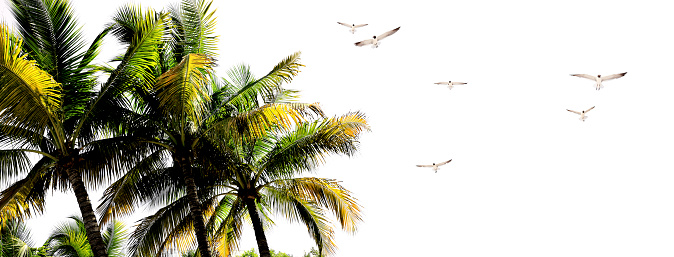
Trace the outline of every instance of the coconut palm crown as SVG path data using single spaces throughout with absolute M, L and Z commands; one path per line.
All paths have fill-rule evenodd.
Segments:
M 69 3 L 64 0 L 12 0 L 12 11 L 18 25 L 18 33 L 12 32 L 6 24 L 0 24 L 0 90 L 0 142 L 7 147 L 0 151 L 0 162 L 4 168 L 0 170 L 1 182 L 11 184 L 0 193 L 0 214 L 4 217 L 26 217 L 43 212 L 46 194 L 51 190 L 74 191 L 94 256 L 99 257 L 107 256 L 97 220 L 87 191 L 121 174 L 132 163 L 136 163 L 135 156 L 145 156 L 135 139 L 119 133 L 123 126 L 129 103 L 124 94 L 132 85 L 153 85 L 153 77 L 147 75 L 152 73 L 159 58 L 158 44 L 165 28 L 167 16 L 135 9 L 128 9 L 144 18 L 126 26 L 114 24 L 103 29 L 88 47 L 83 42 L 81 32 Z M 116 67 L 105 67 L 93 65 L 103 39 L 110 32 L 115 33 L 128 28 L 133 28 L 133 39 L 125 44 L 126 48 Z M 97 74 L 101 70 L 108 71 L 109 75 L 99 82 Z M 36 163 L 30 163 L 29 154 L 38 156 Z

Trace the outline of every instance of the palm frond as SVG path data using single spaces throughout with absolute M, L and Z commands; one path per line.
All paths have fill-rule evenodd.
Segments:
M 115 22 L 113 25 L 112 34 L 116 36 L 122 44 L 127 45 L 127 50 L 121 61 L 121 62 L 105 83 L 104 90 L 109 85 L 116 83 L 121 84 L 117 87 L 120 93 L 127 87 L 136 86 L 147 89 L 151 88 L 155 81 L 154 71 L 159 62 L 159 49 L 165 36 L 165 30 L 167 22 L 167 15 L 157 13 L 149 8 L 147 11 L 142 11 L 140 7 L 132 6 L 124 6 L 118 10 L 117 14 L 112 18 Z
M 0 226 L 0 256 L 25 257 L 31 257 L 31 249 L 34 245 L 30 231 L 24 222 L 17 219 L 2 220 L 4 221 Z
M 103 42 L 104 38 L 115 26 L 109 25 L 100 32 L 96 37 L 87 50 L 83 55 L 78 68 L 89 68 L 95 71 L 100 70 L 95 68 L 97 66 L 90 66 L 91 62 L 97 57 L 100 52 L 100 48 Z
M 112 178 L 118 177 L 130 169 L 133 165 L 141 160 L 156 147 L 141 140 L 137 137 L 127 136 L 117 136 L 114 137 L 97 140 L 81 147 L 83 160 L 78 164 L 78 168 L 87 172 L 83 172 L 83 177 L 88 184 L 88 187 L 95 189 L 98 185 L 105 184 Z
M 47 241 L 51 249 L 51 253 L 56 256 L 73 257 L 85 257 L 94 256 L 87 238 L 86 231 L 82 217 L 72 216 L 70 218 L 73 222 L 64 222 L 59 224 L 51 234 Z
M 213 233 L 212 237 L 217 244 L 214 250 L 218 251 L 220 256 L 230 256 L 232 252 L 238 250 L 243 228 L 242 225 L 243 218 L 247 213 L 242 201 L 238 198 L 229 196 L 225 196 L 220 201 L 215 208 L 206 225 L 207 230 Z
M 206 133 L 213 136 L 219 136 L 237 141 L 246 141 L 261 137 L 274 128 L 290 129 L 295 124 L 299 124 L 316 114 L 322 115 L 322 111 L 317 103 L 312 104 L 292 103 L 287 103 L 283 104 L 269 104 L 248 112 L 242 113 L 234 117 L 214 122 Z
M 49 187 L 50 178 L 43 173 L 44 166 L 48 164 L 52 160 L 44 157 L 36 163 L 24 178 L 15 182 L 0 193 L 0 212 L 2 212 L 2 216 L 21 218 L 26 217 L 30 217 L 34 214 L 38 214 L 43 212 L 45 206 L 46 188 Z
M 210 10 L 212 1 L 207 2 L 203 0 L 183 0 L 179 6 L 174 6 L 170 8 L 171 17 L 175 27 L 173 45 L 174 53 L 176 58 L 180 59 L 189 54 L 203 54 L 215 58 L 217 55 L 217 36 L 214 35 L 216 22 L 214 12 Z
M 325 157 L 329 154 L 339 154 L 352 155 L 357 149 L 358 137 L 362 131 L 370 129 L 362 113 L 356 112 L 333 118 L 299 124 L 292 132 L 280 132 L 280 135 L 264 140 L 265 144 L 259 145 L 260 157 L 257 165 L 265 172 L 260 175 L 275 177 L 291 176 L 292 173 L 305 171 L 309 171 L 325 162 Z
M 93 70 L 87 69 L 87 65 L 92 61 L 95 56 L 94 47 L 85 53 L 83 36 L 75 18 L 73 10 L 68 1 L 62 0 L 47 1 L 39 0 L 13 0 L 13 12 L 17 20 L 21 34 L 26 42 L 23 49 L 28 53 L 28 58 L 36 61 L 39 67 L 48 73 L 61 84 L 63 89 L 62 110 L 65 119 L 81 115 L 87 102 L 91 99 L 96 81 Z M 99 36 L 92 46 L 97 48 L 103 35 Z
M 289 83 L 299 72 L 299 68 L 305 65 L 299 64 L 300 56 L 300 52 L 296 52 L 280 62 L 267 74 L 261 78 L 256 80 L 252 80 L 253 76 L 248 67 L 242 65 L 230 71 L 230 79 L 233 80 L 226 83 L 230 86 L 237 88 L 236 92 L 231 96 L 228 102 L 236 106 L 250 106 L 250 102 L 257 101 L 257 96 L 262 96 L 263 99 L 273 99 L 275 95 L 283 90 L 281 86 L 283 82 Z
M 173 202 L 158 211 L 154 214 L 143 219 L 132 234 L 129 244 L 130 249 L 129 254 L 132 256 L 157 256 L 167 248 L 172 248 L 181 251 L 193 249 L 196 243 L 196 239 L 193 232 L 192 219 L 189 210 L 188 199 L 183 198 Z
M 170 181 L 167 181 L 167 177 L 164 173 L 164 162 L 168 159 L 165 151 L 156 151 L 140 161 L 122 177 L 105 189 L 101 202 L 97 208 L 101 224 L 104 224 L 113 219 L 119 218 L 131 214 L 135 211 L 135 207 L 145 200 L 155 198 L 157 192 L 163 190 L 171 185 Z
M 60 107 L 61 101 L 60 95 L 62 87 L 49 74 L 39 68 L 34 61 L 27 60 L 25 55 L 21 55 L 22 41 L 14 37 L 5 24 L 0 24 L 0 86 L 0 109 L 2 115 L 0 119 L 3 124 L 20 128 L 41 128 L 45 129 L 53 125 L 57 118 L 57 112 Z M 35 132 L 40 135 L 44 134 L 44 130 Z
M 83 55 L 81 51 L 84 45 L 79 27 L 76 23 L 73 11 L 68 1 L 60 0 L 49 1 L 35 0 L 12 0 L 13 6 L 13 13 L 17 21 L 21 34 L 27 42 L 26 46 L 30 58 L 34 60 L 59 82 L 78 81 L 78 71 L 79 61 Z
M 272 208 L 275 212 L 280 214 L 292 222 L 299 222 L 304 224 L 307 228 L 309 234 L 315 242 L 321 253 L 333 254 L 336 249 L 336 245 L 334 241 L 334 232 L 324 214 L 322 210 L 313 202 L 301 195 L 296 195 L 294 191 L 282 189 L 277 190 L 275 187 L 265 187 L 264 191 Z
M 185 126 L 184 122 L 190 121 L 195 124 L 201 123 L 203 110 L 205 109 L 204 103 L 209 101 L 209 94 L 205 83 L 209 81 L 209 75 L 215 63 L 213 59 L 205 55 L 199 54 L 189 54 L 176 66 L 163 74 L 157 79 L 157 83 L 155 89 L 158 93 L 160 107 L 166 116 L 172 116 L 177 120 L 183 123 L 181 129 Z
M 352 233 L 356 232 L 357 225 L 362 219 L 360 212 L 360 206 L 357 202 L 357 199 L 351 196 L 351 192 L 342 187 L 338 181 L 331 179 L 307 177 L 303 178 L 297 178 L 277 181 L 271 185 L 271 187 L 286 191 L 292 192 L 295 196 L 312 202 L 321 207 L 332 211 L 335 216 L 344 230 Z
M 0 177 L 2 177 L 4 181 L 0 181 L 1 182 L 6 183 L 6 182 L 20 174 L 22 171 L 27 170 L 31 163 L 30 160 L 24 151 L 16 150 L 0 150 Z
M 102 234 L 104 242 L 106 242 L 106 250 L 109 257 L 124 257 L 125 255 L 124 250 L 126 242 L 128 238 L 128 233 L 123 222 L 119 221 L 114 221 L 105 228 Z

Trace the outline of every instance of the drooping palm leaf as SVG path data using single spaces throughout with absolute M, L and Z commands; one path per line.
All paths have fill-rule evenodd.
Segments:
M 150 89 L 154 83 L 155 79 L 153 72 L 158 64 L 159 60 L 159 48 L 165 35 L 165 30 L 167 22 L 167 14 L 157 13 L 151 9 L 144 11 L 139 6 L 124 6 L 118 10 L 117 14 L 112 18 L 115 22 L 111 33 L 116 36 L 121 43 L 127 46 L 127 50 L 118 66 L 108 79 L 104 87 L 106 87 L 114 82 L 121 83 L 131 83 L 133 84 L 119 86 L 118 88 L 127 88 L 131 86 L 136 86 L 147 89 Z M 117 78 L 121 75 L 121 79 Z
M 100 220 L 101 224 L 106 224 L 109 220 L 132 214 L 135 210 L 135 207 L 139 205 L 148 198 L 154 197 L 152 193 L 169 186 L 166 182 L 164 171 L 164 162 L 167 161 L 166 151 L 156 151 L 137 163 L 137 165 L 131 169 L 122 177 L 109 186 L 104 193 L 97 210 L 100 216 Z
M 209 75 L 214 64 L 214 60 L 206 55 L 196 54 L 189 54 L 175 67 L 161 75 L 157 80 L 155 90 L 159 92 L 158 96 L 160 107 L 166 116 L 173 116 L 175 120 L 179 121 L 181 130 L 185 130 L 186 122 L 191 122 L 195 124 L 200 124 L 202 119 L 202 114 L 205 108 L 204 103 L 209 102 L 209 94 L 205 83 L 209 81 Z
M 142 219 L 136 230 L 132 234 L 129 246 L 131 250 L 130 253 L 133 256 L 156 256 L 168 247 L 182 251 L 192 249 L 196 243 L 192 229 L 192 219 L 189 213 L 188 201 L 185 197 L 179 200 L 174 202 L 159 210 L 152 215 Z
M 20 172 L 26 169 L 30 166 L 31 162 L 27 155 L 24 151 L 10 150 L 0 150 L 0 177 L 3 177 L 3 179 L 7 179 L 7 181 L 0 181 L 0 183 L 6 182 L 10 179 L 20 174 Z
M 310 201 L 326 209 L 331 210 L 340 223 L 343 229 L 352 233 L 356 232 L 356 224 L 362 220 L 360 212 L 360 207 L 350 192 L 340 185 L 338 181 L 331 179 L 309 177 L 299 178 L 276 181 L 271 186 L 287 192 L 292 192 L 293 196 Z
M 317 208 L 316 204 L 301 195 L 296 195 L 294 191 L 288 190 L 285 188 L 279 189 L 272 187 L 265 187 L 264 193 L 268 197 L 270 204 L 275 212 L 283 216 L 290 221 L 303 223 L 307 228 L 309 234 L 314 240 L 319 249 L 319 252 L 325 252 L 332 255 L 336 251 L 336 246 L 334 240 L 334 231 L 330 225 L 321 208 Z
M 33 128 L 42 128 L 42 131 L 36 131 L 36 135 L 43 135 L 45 129 L 57 122 L 57 113 L 61 103 L 61 86 L 47 73 L 39 68 L 34 61 L 27 60 L 26 55 L 22 55 L 22 41 L 13 36 L 13 35 L 5 24 L 0 24 L 0 86 L 0 107 L 2 124 L 10 126 L 2 128 L 11 128 L 11 126 L 24 129 Z

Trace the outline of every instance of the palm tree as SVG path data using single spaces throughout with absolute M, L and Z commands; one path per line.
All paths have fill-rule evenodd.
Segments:
M 195 237 L 202 257 L 216 249 L 203 248 L 202 240 L 208 242 L 209 235 L 203 219 L 209 216 L 216 201 L 210 189 L 215 181 L 225 181 L 229 174 L 227 160 L 233 160 L 231 155 L 218 149 L 215 136 L 225 136 L 236 141 L 247 141 L 254 137 L 261 136 L 273 127 L 289 127 L 295 122 L 300 122 L 313 115 L 323 115 L 318 105 L 284 102 L 278 102 L 289 97 L 294 92 L 281 88 L 282 82 L 289 82 L 299 71 L 299 53 L 295 53 L 280 62 L 265 76 L 255 79 L 246 65 L 236 67 L 228 72 L 235 80 L 221 84 L 214 80 L 191 80 L 201 82 L 188 84 L 158 82 L 158 87 L 142 99 L 145 104 L 143 113 L 139 113 L 139 120 L 144 120 L 136 135 L 148 142 L 159 147 L 136 167 L 106 189 L 103 201 L 98 210 L 103 219 L 131 213 L 137 205 L 147 202 L 154 206 L 168 205 L 143 221 L 132 235 L 131 252 L 134 256 L 156 256 L 172 247 L 182 251 L 188 250 Z M 187 99 L 169 95 L 164 91 L 193 91 L 210 93 L 193 99 Z M 215 248 L 222 254 L 228 252 L 219 243 Z M 189 74 L 190 72 L 169 70 L 170 73 Z M 166 109 L 175 106 L 184 106 L 183 109 Z M 258 101 L 258 97 L 266 100 L 263 105 Z M 162 102 L 172 103 L 165 107 Z M 188 87 L 179 90 L 175 87 Z M 171 76 L 162 74 L 162 78 Z M 195 86 L 202 88 L 188 89 Z
M 298 119 L 300 112 L 292 110 L 286 112 L 287 106 L 271 106 L 261 111 L 242 115 L 250 120 L 235 120 L 228 122 L 209 121 L 207 117 L 218 113 L 207 113 L 218 109 L 208 109 L 211 88 L 209 86 L 213 79 L 212 68 L 215 64 L 215 47 L 216 37 L 212 35 L 215 22 L 213 12 L 209 10 L 210 4 L 200 0 L 184 0 L 179 7 L 171 7 L 170 18 L 171 24 L 169 32 L 159 48 L 161 53 L 159 62 L 153 74 L 156 78 L 150 88 L 134 86 L 131 90 L 137 116 L 131 121 L 136 129 L 135 135 L 149 150 L 155 153 L 148 156 L 155 159 L 163 154 L 170 159 L 173 169 L 177 170 L 173 178 L 184 182 L 186 192 L 189 199 L 190 214 L 194 219 L 195 236 L 202 256 L 208 256 L 211 251 L 209 246 L 197 189 L 195 179 L 194 163 L 201 148 L 208 148 L 208 140 L 202 140 L 211 134 L 237 125 L 235 132 L 244 132 L 249 130 L 264 131 L 260 128 L 277 120 Z M 246 91 L 264 90 L 271 91 L 281 83 L 293 76 L 300 65 L 293 62 L 300 57 L 295 57 L 277 68 L 267 76 L 255 82 L 253 87 Z M 115 18 L 116 23 L 123 26 L 134 17 L 126 12 L 120 12 Z M 247 101 L 247 93 L 232 98 L 237 101 Z M 121 29 L 117 35 L 121 39 L 131 38 Z M 108 211 L 102 210 L 102 222 L 106 222 Z M 213 126 L 205 130 L 205 123 Z
M 18 24 L 20 37 L 13 34 L 5 24 L 0 25 L 0 93 L 0 141 L 10 149 L 0 150 L 0 162 L 4 168 L 0 172 L 3 182 L 20 178 L 0 193 L 0 210 L 6 217 L 21 217 L 42 212 L 47 191 L 55 189 L 63 191 L 70 189 L 74 191 L 93 252 L 96 257 L 107 256 L 97 220 L 86 190 L 116 176 L 126 169 L 125 164 L 135 163 L 135 156 L 143 155 L 134 138 L 125 136 L 111 136 L 119 133 L 126 115 L 124 92 L 133 87 L 147 86 L 155 83 L 152 73 L 159 59 L 158 47 L 167 23 L 167 16 L 148 11 L 144 13 L 138 9 L 130 8 L 123 9 L 135 18 L 125 25 L 115 24 L 103 30 L 86 50 L 70 5 L 64 0 L 12 0 L 12 10 Z M 125 42 L 127 49 L 116 68 L 103 68 L 111 72 L 105 83 L 99 84 L 95 72 L 102 69 L 91 64 L 98 52 L 102 39 L 109 33 L 130 35 Z M 33 164 L 29 163 L 28 153 L 38 154 L 39 160 Z
M 252 223 L 261 257 L 269 257 L 270 253 L 264 230 L 265 225 L 263 217 L 268 217 L 271 212 L 280 214 L 291 221 L 303 223 L 316 243 L 320 253 L 333 254 L 336 248 L 333 239 L 333 231 L 325 216 L 325 209 L 333 212 L 343 229 L 349 232 L 355 232 L 357 223 L 360 219 L 360 209 L 354 197 L 335 180 L 311 177 L 298 177 L 304 172 L 312 170 L 325 161 L 326 154 L 341 154 L 352 155 L 357 149 L 357 138 L 362 131 L 368 128 L 364 116 L 357 112 L 333 118 L 299 124 L 293 131 L 276 130 L 247 144 L 238 144 L 230 142 L 224 142 L 235 154 L 237 164 L 227 182 L 222 184 L 226 191 L 222 194 L 234 197 L 229 206 L 216 206 L 213 216 L 222 218 L 214 220 L 218 228 L 215 235 L 226 237 L 232 242 L 239 237 L 242 219 L 246 213 Z
M 56 257 L 89 257 L 93 255 L 87 236 L 85 226 L 81 218 L 76 216 L 71 216 L 72 222 L 68 222 L 60 224 L 56 228 L 51 234 L 46 244 L 49 244 L 50 252 Z M 115 221 L 108 224 L 102 234 L 108 256 L 113 257 L 125 257 L 123 249 L 127 239 L 127 232 L 122 222 Z

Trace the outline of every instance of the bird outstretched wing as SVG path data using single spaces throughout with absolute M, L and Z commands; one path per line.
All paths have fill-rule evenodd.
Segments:
M 360 24 L 358 25 L 353 26 L 356 28 L 367 26 L 369 24 Z
M 350 28 L 351 28 L 352 25 L 340 22 L 336 22 L 339 24 L 344 25 L 342 26 L 346 26 Z
M 378 40 L 381 40 L 397 32 L 400 28 L 399 26 L 398 28 L 396 28 L 392 30 L 386 32 L 377 37 Z
M 355 43 L 356 46 L 361 46 L 368 45 L 373 43 L 373 39 L 369 39 L 365 40 Z
M 581 113 L 580 112 L 568 109 L 567 110 L 567 111 L 575 113 L 580 115 Z
M 433 167 L 433 165 L 415 165 L 418 167 Z
M 597 79 L 596 78 L 596 77 L 591 75 L 585 74 L 571 74 L 571 76 L 574 76 L 588 79 L 593 80 Z
M 595 108 L 595 106 L 594 106 L 590 108 L 585 111 L 586 113 Z
M 628 72 L 623 72 L 625 73 L 614 74 L 603 77 L 601 77 L 604 81 L 618 78 L 622 77 Z
M 452 159 L 450 159 L 450 160 L 436 164 L 439 166 L 444 165 L 452 161 Z

